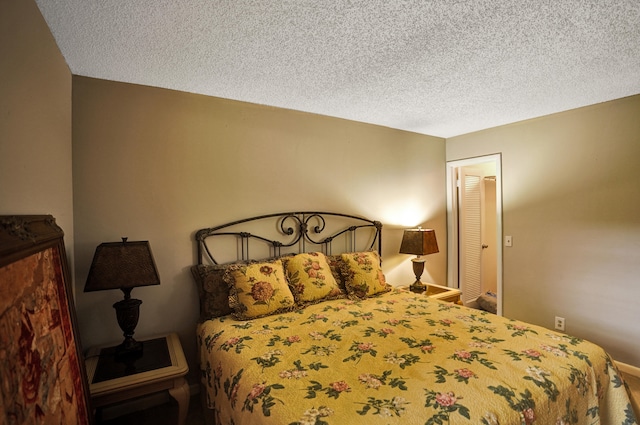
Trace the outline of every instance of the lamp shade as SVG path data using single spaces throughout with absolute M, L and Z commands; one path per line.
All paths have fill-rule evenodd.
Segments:
M 405 254 L 413 254 L 418 256 L 431 254 L 439 252 L 435 232 L 433 229 L 425 229 L 420 228 L 416 229 L 405 229 L 399 252 Z
M 96 249 L 84 290 L 86 292 L 115 289 L 130 289 L 135 287 L 161 284 L 150 246 L 149 241 L 139 241 L 127 242 L 127 238 L 123 238 L 122 242 L 102 243 Z

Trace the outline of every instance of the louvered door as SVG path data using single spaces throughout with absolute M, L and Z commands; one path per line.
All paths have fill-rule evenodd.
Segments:
M 465 167 L 459 169 L 459 236 L 459 283 L 462 294 L 462 300 L 465 302 L 476 299 L 481 293 L 481 274 L 482 236 L 482 193 L 483 187 L 482 182 L 484 175 L 481 170 Z

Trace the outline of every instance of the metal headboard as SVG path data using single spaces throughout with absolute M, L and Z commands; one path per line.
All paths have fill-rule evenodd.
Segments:
M 213 254 L 213 239 L 220 236 L 235 237 L 236 260 L 251 260 L 250 249 L 255 243 L 267 246 L 271 257 L 276 257 L 286 253 L 297 253 L 315 251 L 331 254 L 337 240 L 344 244 L 341 252 L 370 250 L 374 249 L 381 253 L 382 244 L 381 237 L 382 224 L 378 221 L 341 213 L 303 211 L 268 214 L 235 221 L 218 226 L 198 230 L 195 236 L 198 249 L 198 264 L 212 263 L 219 264 Z M 252 233 L 242 228 L 257 223 L 256 230 Z

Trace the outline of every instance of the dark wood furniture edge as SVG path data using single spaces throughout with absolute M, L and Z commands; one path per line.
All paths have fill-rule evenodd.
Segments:
M 64 236 L 64 232 L 56 223 L 55 218 L 51 215 L 8 215 L 4 216 L 0 216 L 0 267 L 18 260 L 41 250 L 49 245 L 54 245 Z M 70 277 L 65 274 L 65 278 Z M 66 263 L 64 267 L 66 270 Z

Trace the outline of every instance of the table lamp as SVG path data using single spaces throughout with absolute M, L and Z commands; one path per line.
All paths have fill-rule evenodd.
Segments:
M 131 290 L 136 287 L 161 284 L 150 246 L 149 241 L 139 241 L 129 242 L 123 237 L 121 242 L 105 243 L 100 244 L 96 249 L 87 279 L 84 292 L 115 289 L 121 289 L 124 294 L 124 299 L 114 304 L 118 323 L 123 332 L 125 339 L 116 349 L 117 355 L 124 355 L 132 353 L 139 353 L 142 349 L 142 344 L 134 339 L 133 335 L 139 319 L 139 307 L 142 301 L 131 297 Z
M 435 232 L 433 229 L 423 229 L 419 227 L 416 229 L 405 229 L 399 252 L 405 254 L 412 254 L 417 256 L 412 259 L 414 273 L 417 280 L 409 287 L 412 292 L 422 293 L 427 289 L 427 285 L 419 281 L 424 270 L 425 259 L 421 256 L 439 252 Z

